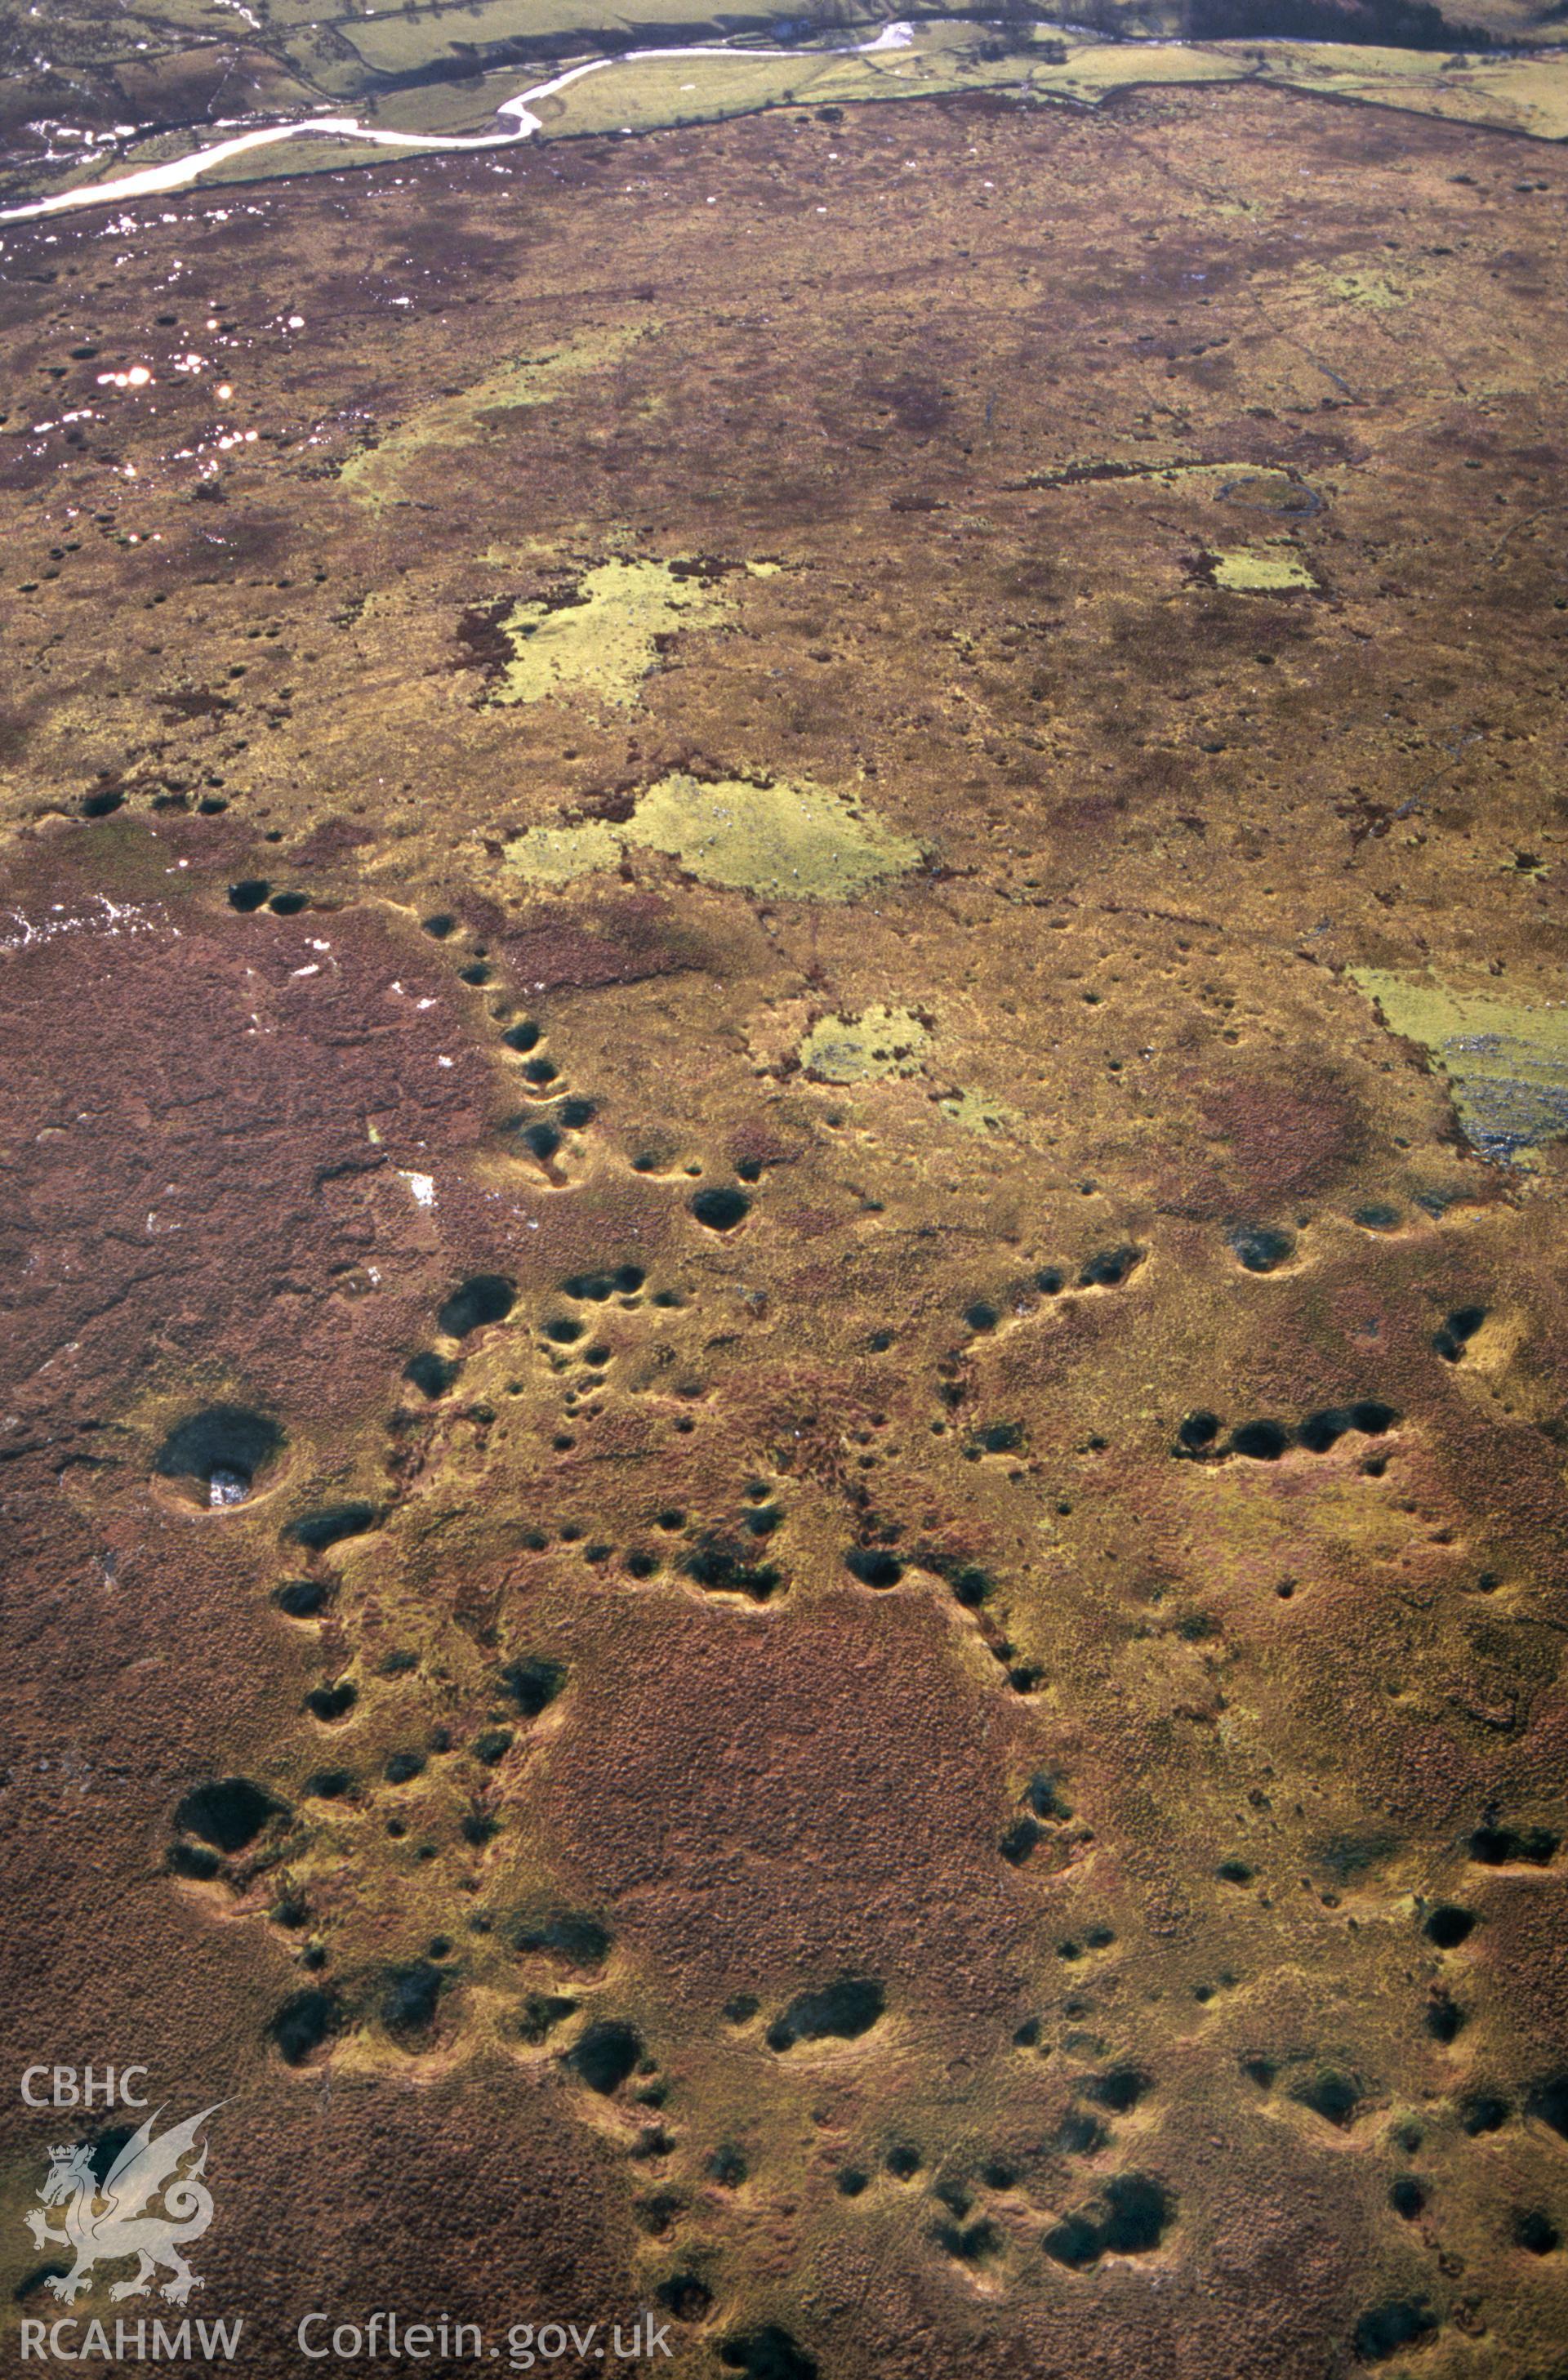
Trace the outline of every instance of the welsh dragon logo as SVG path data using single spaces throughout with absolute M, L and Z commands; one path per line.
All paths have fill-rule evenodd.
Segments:
M 90 2286 L 94 2265 L 138 2258 L 137 2273 L 109 2289 L 114 2301 L 148 2294 L 161 2268 L 171 2275 L 160 2287 L 164 2300 L 184 2305 L 191 2290 L 204 2286 L 180 2251 L 206 2231 L 214 2213 L 213 2200 L 201 2178 L 206 2166 L 207 2143 L 182 2172 L 182 2162 L 195 2151 L 197 2134 L 215 2106 L 153 2137 L 152 2131 L 162 2110 L 155 2110 L 125 2144 L 100 2182 L 93 2170 L 93 2144 L 52 2146 L 47 2176 L 38 2194 L 43 2208 L 64 2206 L 64 2229 L 52 2229 L 38 2207 L 23 2216 L 37 2248 L 69 2249 L 77 2260 L 67 2274 L 48 2276 L 46 2287 L 68 2304 Z M 151 2211 L 161 2195 L 161 2211 Z

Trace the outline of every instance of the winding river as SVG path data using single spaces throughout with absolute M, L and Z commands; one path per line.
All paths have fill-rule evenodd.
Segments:
M 581 63 L 504 103 L 496 112 L 512 128 L 478 136 L 424 135 L 377 128 L 349 115 L 321 115 L 258 128 L 194 151 L 182 158 L 59 192 L 44 199 L 0 211 L 0 224 L 30 221 L 91 206 L 101 206 L 159 195 L 190 187 L 213 167 L 251 152 L 290 140 L 326 137 L 407 152 L 475 152 L 508 147 L 529 140 L 545 128 L 531 103 L 550 97 L 580 79 L 611 67 L 644 62 L 718 57 L 729 60 L 758 58 L 796 59 L 838 55 L 858 55 L 907 48 L 914 42 L 914 28 L 905 21 L 888 25 L 868 42 L 820 50 L 773 48 L 738 49 L 714 44 L 634 49 Z

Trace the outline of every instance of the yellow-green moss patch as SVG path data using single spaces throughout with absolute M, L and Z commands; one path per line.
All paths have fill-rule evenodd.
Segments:
M 1316 582 L 1299 553 L 1285 546 L 1257 546 L 1222 552 L 1212 556 L 1211 574 L 1214 586 L 1229 591 L 1282 592 L 1313 588 Z
M 1380 969 L 1351 970 L 1354 982 L 1377 1004 L 1391 1030 L 1425 1047 L 1450 1083 L 1456 1112 L 1467 1137 L 1481 1153 L 1501 1160 L 1529 1165 L 1537 1148 L 1568 1135 L 1568 1007 L 1532 1007 L 1490 997 L 1455 994 L 1432 978 L 1410 981 Z
M 912 1011 L 878 1005 L 854 1017 L 838 1016 L 821 1019 L 801 1040 L 797 1051 L 805 1070 L 827 1081 L 844 1084 L 911 1075 L 918 1072 L 932 1039 L 929 1029 Z
M 863 813 L 847 798 L 812 784 L 779 781 L 763 786 L 738 779 L 708 784 L 678 772 L 663 779 L 644 795 L 627 830 L 628 839 L 667 852 L 699 878 L 760 894 L 838 901 L 851 900 L 879 880 L 918 864 L 921 846 Z
M 570 601 L 553 604 L 547 599 L 518 603 L 501 625 L 514 650 L 489 698 L 503 705 L 533 703 L 565 692 L 588 689 L 609 705 L 629 707 L 658 658 L 662 636 L 722 616 L 728 604 L 721 587 L 675 563 L 616 560 L 587 572 Z
M 702 880 L 765 896 L 843 902 L 852 900 L 880 880 L 916 866 L 921 846 L 861 811 L 849 798 L 813 784 L 727 780 L 709 784 L 679 771 L 650 787 L 625 825 L 533 829 L 507 847 L 510 863 L 532 881 L 559 883 L 607 865 L 637 845 L 664 853 Z

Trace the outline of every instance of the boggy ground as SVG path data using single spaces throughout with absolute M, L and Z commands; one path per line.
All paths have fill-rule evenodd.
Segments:
M 1562 1986 L 1564 1378 L 1560 1058 L 1562 222 L 1568 164 L 1542 146 L 1258 92 L 1148 97 L 1089 118 L 958 104 L 792 117 L 163 207 L 7 245 L 6 504 L 7 1486 L 8 2058 L 143 2060 L 174 2113 L 215 2100 L 202 2313 L 245 2312 L 258 2370 L 296 2370 L 287 2325 L 313 2304 L 527 2321 L 662 2310 L 683 2374 L 1315 2380 L 1369 2365 L 1445 2380 L 1560 2374 L 1568 2287 L 1568 2027 Z M 1507 1073 L 1497 1135 L 1455 1111 L 1453 1050 L 1395 1038 L 1375 986 L 1509 1004 L 1462 1069 Z M 4 2165 L 20 2315 L 54 2311 L 18 2221 L 67 2115 L 11 2120 Z

